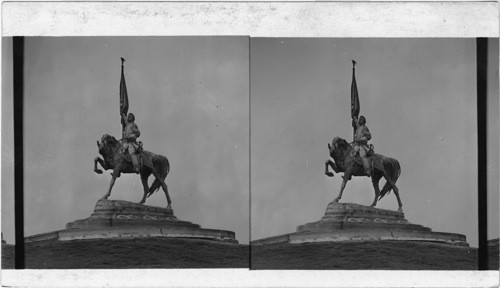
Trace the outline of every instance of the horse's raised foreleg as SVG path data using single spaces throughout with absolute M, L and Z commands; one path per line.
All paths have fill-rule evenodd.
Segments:
M 334 175 L 333 173 L 329 171 L 329 167 L 331 167 L 332 168 L 334 172 L 338 173 L 342 172 L 341 171 L 338 166 L 334 162 L 329 159 L 325 163 L 325 174 L 330 177 L 333 177 Z
M 108 199 L 109 195 L 110 196 L 112 188 L 115 182 L 116 178 L 116 176 L 112 175 L 112 176 L 109 187 L 108 192 L 99 200 L 103 200 Z
M 327 160 L 325 163 L 325 175 L 329 176 L 330 177 L 334 177 L 334 174 L 333 173 L 329 171 L 329 165 L 330 167 L 331 165 L 333 170 L 333 166 L 332 165 L 336 165 L 330 160 Z
M 154 177 L 159 181 L 166 196 L 168 205 L 167 208 L 171 208 L 171 200 L 168 192 L 168 188 L 165 182 L 159 174 L 155 172 L 153 172 Z
M 343 177 L 343 180 L 339 194 L 333 201 L 334 202 L 339 202 L 339 201 L 341 198 L 344 190 L 347 183 L 350 178 L 350 175 L 345 174 Z
M 109 168 L 106 164 L 101 158 L 97 157 L 94 160 L 94 172 L 99 173 L 97 174 L 101 174 L 104 172 L 98 168 L 97 163 L 99 163 L 103 169 L 108 170 Z

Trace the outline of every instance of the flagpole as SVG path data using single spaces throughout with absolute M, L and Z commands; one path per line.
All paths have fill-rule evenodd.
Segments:
M 123 114 L 127 114 L 128 112 L 129 107 L 128 96 L 125 79 L 124 72 L 124 62 L 126 61 L 122 56 L 121 59 L 121 74 L 119 94 L 120 94 L 120 117 L 122 126 L 126 125 L 125 124 L 121 115 Z
M 352 60 L 353 68 L 352 76 L 351 93 L 351 120 L 353 115 L 357 117 L 355 118 L 358 118 L 360 109 L 360 106 L 358 93 L 356 81 L 355 76 L 355 65 L 357 64 L 355 60 Z M 356 124 L 353 119 L 352 121 L 353 131 L 353 141 L 355 140 Z
M 352 59 L 353 66 L 352 71 L 353 69 L 352 81 L 354 81 L 355 77 L 355 66 L 356 62 L 353 60 Z M 353 130 L 353 141 L 355 141 L 355 132 L 356 130 L 354 125 Z M 351 96 L 353 92 L 353 91 L 351 91 Z M 352 90 L 352 86 L 351 89 Z M 354 121 L 353 119 L 352 121 Z M 352 117 L 351 118 L 352 120 Z

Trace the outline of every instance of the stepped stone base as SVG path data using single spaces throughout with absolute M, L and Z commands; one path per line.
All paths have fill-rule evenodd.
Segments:
M 114 200 L 99 200 L 96 204 L 93 213 L 87 218 L 74 221 L 66 224 L 66 229 L 32 236 L 25 238 L 25 243 L 28 243 L 55 239 L 61 241 L 84 239 L 121 238 L 160 237 L 183 238 L 197 238 L 237 244 L 238 242 L 235 238 L 235 233 L 230 231 L 200 228 L 200 225 L 185 221 L 181 221 L 174 216 L 172 209 L 143 205 L 126 201 Z
M 130 226 L 153 226 L 155 227 L 176 226 L 196 228 L 200 228 L 199 225 L 177 219 L 174 215 L 172 209 L 151 206 L 118 200 L 99 200 L 96 205 L 93 212 L 90 217 L 72 222 L 66 224 L 66 229 L 90 229 L 107 227 Z
M 330 202 L 327 207 L 324 215 L 321 220 L 303 225 L 297 227 L 297 232 L 251 241 L 251 245 L 261 245 L 279 243 L 289 243 L 296 244 L 310 242 L 364 241 L 396 240 L 411 241 L 418 241 L 439 242 L 453 245 L 468 246 L 465 235 L 450 233 L 434 232 L 429 228 L 419 225 L 409 223 L 405 218 L 402 212 L 381 209 L 350 203 L 340 203 Z

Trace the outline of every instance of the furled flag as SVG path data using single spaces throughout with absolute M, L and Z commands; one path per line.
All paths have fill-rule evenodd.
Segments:
M 354 116 L 358 118 L 360 111 L 360 106 L 358 93 L 355 76 L 355 69 L 356 61 L 352 60 L 353 66 L 352 82 L 351 87 L 351 117 Z M 356 124 L 353 119 L 352 121 L 352 125 L 354 129 L 355 134 Z
M 121 58 L 122 63 L 121 70 L 120 91 L 120 116 L 123 114 L 127 114 L 128 112 L 129 106 L 127 90 L 125 81 L 124 72 L 124 65 L 125 59 Z M 123 122 L 123 118 L 122 121 Z

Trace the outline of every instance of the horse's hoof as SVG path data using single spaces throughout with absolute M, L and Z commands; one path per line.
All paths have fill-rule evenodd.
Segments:
M 325 172 L 325 176 L 326 175 L 330 177 L 334 177 L 334 174 L 331 172 Z
M 403 212 L 402 208 L 399 208 L 397 211 L 402 213 Z
M 169 209 L 173 209 L 171 207 L 171 204 L 170 204 L 165 208 Z
M 94 170 L 94 172 L 98 174 L 102 174 L 104 172 L 102 170 L 98 169 L 99 170 Z
M 339 199 L 335 199 L 331 202 L 338 203 L 339 201 Z

